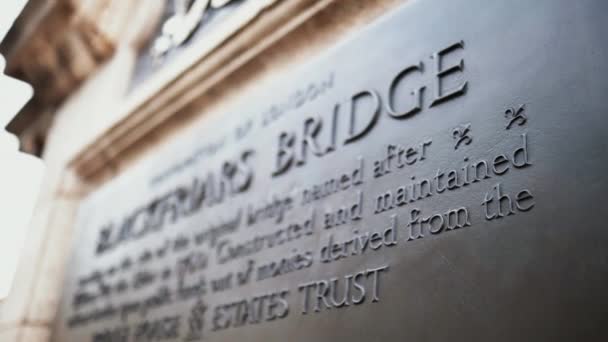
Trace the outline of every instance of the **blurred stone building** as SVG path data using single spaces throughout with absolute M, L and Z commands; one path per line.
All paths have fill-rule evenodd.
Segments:
M 76 211 L 82 198 L 105 182 L 128 170 L 137 161 L 154 153 L 156 148 L 177 137 L 191 126 L 205 121 L 223 110 L 233 99 L 245 96 L 259 84 L 272 81 L 276 76 L 315 57 L 403 1 L 399 0 L 43 0 L 31 0 L 0 48 L 7 61 L 6 73 L 30 83 L 35 88 L 35 97 L 9 125 L 9 130 L 20 136 L 22 149 L 43 158 L 47 166 L 47 173 L 10 297 L 0 303 L 0 341 L 49 341 L 62 290 L 65 269 L 73 239 L 73 227 Z

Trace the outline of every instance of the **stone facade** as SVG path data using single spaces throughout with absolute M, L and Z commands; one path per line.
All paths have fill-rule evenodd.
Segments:
M 166 144 L 189 127 L 214 118 L 232 101 L 262 83 L 270 82 L 284 71 L 306 62 L 404 1 L 400 0 L 248 0 L 201 38 L 184 47 L 183 52 L 134 87 L 132 81 L 138 59 L 153 39 L 158 36 L 157 29 L 163 10 L 146 0 L 66 0 L 51 2 L 32 2 L 3 47 L 7 57 L 9 71 L 35 85 L 36 97 L 12 124 L 12 129 L 22 138 L 22 145 L 32 153 L 41 152 L 47 167 L 47 174 L 31 225 L 29 236 L 12 292 L 0 305 L 0 341 L 48 341 L 51 336 L 67 260 L 73 240 L 73 227 L 76 211 L 83 197 Z

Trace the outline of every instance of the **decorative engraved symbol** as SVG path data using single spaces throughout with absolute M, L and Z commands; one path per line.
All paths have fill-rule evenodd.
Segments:
M 183 341 L 195 341 L 203 339 L 204 318 L 207 308 L 207 307 L 200 298 L 195 304 L 191 310 L 190 315 L 188 319 L 189 326 L 187 334 Z
M 524 113 L 524 104 L 522 104 L 516 109 L 513 107 L 508 108 L 504 113 L 506 118 L 509 118 L 509 121 L 506 127 L 507 130 L 510 129 L 513 124 L 516 123 L 520 126 L 524 125 L 527 121 L 527 117 Z
M 457 141 L 454 147 L 455 150 L 458 149 L 461 144 L 469 145 L 472 141 L 472 137 L 470 135 L 470 129 L 471 125 L 472 124 L 468 123 L 466 124 L 462 124 L 453 129 L 452 134 L 453 138 Z

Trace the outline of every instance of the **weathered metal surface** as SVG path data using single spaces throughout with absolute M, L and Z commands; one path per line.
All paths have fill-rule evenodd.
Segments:
M 187 340 L 230 341 L 404 341 L 537 341 L 606 340 L 608 230 L 603 225 L 608 168 L 606 139 L 608 78 L 608 26 L 604 18 L 608 5 L 605 1 L 425 1 L 410 2 L 306 66 L 237 100 L 231 110 L 200 127 L 192 127 L 151 156 L 89 196 L 80 209 L 74 248 L 55 334 L 55 341 L 178 341 Z

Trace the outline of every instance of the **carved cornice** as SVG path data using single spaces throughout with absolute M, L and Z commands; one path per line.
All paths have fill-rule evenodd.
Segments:
M 112 55 L 127 25 L 131 13 L 142 0 L 50 0 L 46 1 L 30 1 L 1 46 L 1 50 L 7 58 L 7 74 L 23 79 L 35 88 L 35 96 L 24 110 L 39 113 L 58 105 L 70 94 L 106 60 Z M 14 124 L 9 128 L 16 133 L 22 131 L 28 123 Z
M 110 176 L 107 172 L 113 173 L 117 165 L 129 158 L 126 152 L 151 135 L 168 121 L 177 117 L 184 108 L 228 77 L 265 50 L 333 1 L 334 0 L 293 0 L 287 1 L 273 0 L 247 1 L 239 11 L 224 23 L 224 27 L 213 35 L 193 46 L 178 60 L 164 68 L 151 79 L 137 88 L 121 109 L 121 119 L 92 140 L 71 162 L 70 166 L 83 181 L 95 183 Z
M 165 68 L 138 88 L 125 102 L 117 115 L 120 119 L 101 131 L 100 135 L 91 138 L 90 142 L 69 162 L 69 167 L 84 183 L 97 184 L 111 177 L 157 140 L 159 134 L 167 133 L 184 121 L 201 107 L 201 103 L 209 99 L 208 94 L 217 94 L 216 90 L 230 88 L 241 80 L 237 75 L 245 74 L 259 70 L 254 61 L 258 58 L 268 59 L 276 55 L 275 46 L 287 50 L 303 46 L 309 39 L 310 30 L 335 28 L 334 33 L 342 32 L 340 27 L 357 27 L 404 1 L 402 0 L 371 0 L 363 2 L 356 0 L 291 0 L 287 1 L 271 0 L 245 2 L 245 4 L 265 2 L 267 7 L 253 8 L 232 16 L 226 29 L 206 38 L 200 45 L 193 45 L 181 58 Z M 269 55 L 261 58 L 267 50 Z M 327 39 L 320 35 L 320 41 Z

